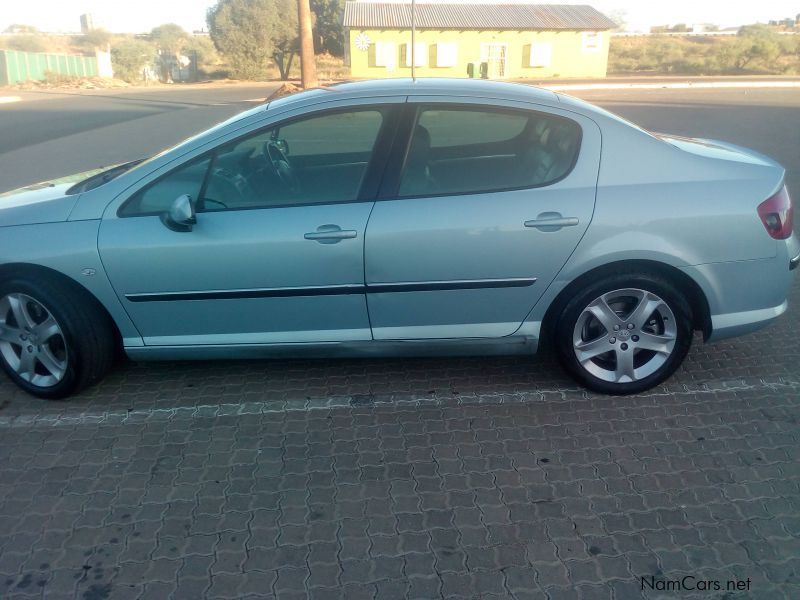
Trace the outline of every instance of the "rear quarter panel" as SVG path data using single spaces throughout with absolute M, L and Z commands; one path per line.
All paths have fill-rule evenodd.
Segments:
M 736 152 L 697 148 L 690 152 L 660 139 L 610 114 L 588 107 L 589 114 L 598 124 L 602 132 L 602 151 L 594 216 L 591 225 L 575 251 L 527 319 L 529 323 L 541 322 L 548 307 L 562 289 L 577 277 L 602 265 L 623 260 L 649 260 L 684 269 L 695 266 L 725 263 L 732 265 L 726 272 L 737 272 L 736 264 L 746 267 L 740 271 L 745 277 L 776 261 L 778 245 L 766 232 L 757 214 L 756 206 L 778 190 L 783 180 L 784 168 L 765 157 L 740 155 Z M 706 294 L 712 311 L 725 312 L 731 290 L 729 277 L 727 282 L 695 279 Z M 771 290 L 765 290 L 765 299 L 785 293 L 785 277 L 780 277 Z M 738 304 L 758 304 L 762 301 L 744 298 Z M 579 101 L 573 101 L 576 107 L 584 107 Z

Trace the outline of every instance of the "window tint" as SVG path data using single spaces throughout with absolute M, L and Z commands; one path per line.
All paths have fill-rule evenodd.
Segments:
M 210 163 L 210 157 L 206 156 L 177 169 L 160 178 L 154 183 L 141 190 L 126 203 L 120 211 L 120 216 L 131 216 L 145 214 L 163 213 L 169 209 L 175 199 L 181 195 L 188 194 L 193 200 L 198 198 L 200 193 L 207 170 Z
M 288 123 L 241 140 L 220 149 L 212 163 L 206 187 L 197 210 L 242 209 L 286 205 L 330 203 L 356 200 L 383 120 L 382 113 L 376 110 L 331 113 Z
M 199 162 L 169 173 L 140 192 L 124 206 L 121 215 L 149 214 L 165 211 L 178 195 L 188 194 L 197 201 L 197 212 L 275 206 L 342 202 L 356 200 L 383 121 L 382 111 L 366 109 L 356 111 L 331 113 L 292 122 L 259 132 L 221 147 Z
M 574 165 L 580 146 L 581 130 L 578 124 L 568 119 L 533 111 L 481 110 L 454 108 L 429 108 L 421 111 L 413 132 L 400 186 L 400 196 L 459 194 L 547 185 L 565 176 Z

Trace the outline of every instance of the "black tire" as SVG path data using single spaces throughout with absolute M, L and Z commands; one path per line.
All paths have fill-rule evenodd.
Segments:
M 691 346 L 693 334 L 693 317 L 691 307 L 682 291 L 665 277 L 644 272 L 634 271 L 611 275 L 588 285 L 580 290 L 569 299 L 558 314 L 554 330 L 553 347 L 560 363 L 579 382 L 589 389 L 606 394 L 623 395 L 638 393 L 650 389 L 670 377 L 683 362 Z M 630 288 L 647 291 L 660 297 L 673 313 L 675 321 L 675 344 L 672 352 L 661 366 L 645 377 L 629 382 L 611 382 L 596 376 L 588 371 L 579 361 L 573 346 L 573 333 L 580 316 L 591 303 L 606 293 Z
M 46 275 L 33 277 L 27 275 L 8 278 L 0 281 L 0 299 L 11 293 L 21 293 L 31 297 L 45 308 L 56 320 L 61 328 L 66 349 L 66 370 L 62 379 L 53 385 L 46 387 L 34 385 L 20 377 L 0 352 L 0 364 L 11 379 L 21 388 L 32 395 L 47 399 L 62 399 L 78 392 L 102 378 L 112 366 L 115 356 L 115 341 L 114 328 L 109 316 L 99 302 L 77 286 Z

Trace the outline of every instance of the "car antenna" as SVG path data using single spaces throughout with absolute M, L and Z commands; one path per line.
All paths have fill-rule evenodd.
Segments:
M 416 82 L 415 67 L 416 63 L 415 56 L 416 45 L 415 40 L 415 10 L 416 2 L 415 0 L 411 0 L 411 68 L 412 82 Z

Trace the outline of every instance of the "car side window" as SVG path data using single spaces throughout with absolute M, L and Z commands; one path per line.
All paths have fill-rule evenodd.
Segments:
M 168 173 L 153 183 L 140 190 L 123 205 L 119 212 L 119 216 L 131 216 L 155 214 L 159 214 L 168 210 L 176 198 L 187 193 L 194 200 L 199 197 L 211 160 L 210 156 L 204 156 Z
M 331 113 L 290 122 L 239 140 L 217 150 L 211 165 L 207 182 L 198 206 L 199 211 L 223 210 L 354 201 L 358 196 L 383 120 L 382 114 L 378 109 Z
M 355 110 L 332 112 L 300 119 L 257 132 L 224 145 L 200 159 L 170 172 L 138 192 L 118 211 L 121 217 L 165 212 L 179 195 L 188 194 L 195 200 L 198 212 L 355 201 L 358 195 L 384 119 L 382 109 L 367 108 Z
M 570 119 L 541 112 L 487 108 L 428 107 L 420 110 L 412 133 L 399 188 L 399 196 L 414 196 L 464 194 L 544 186 L 553 183 L 567 175 L 576 161 L 580 147 L 581 127 Z

